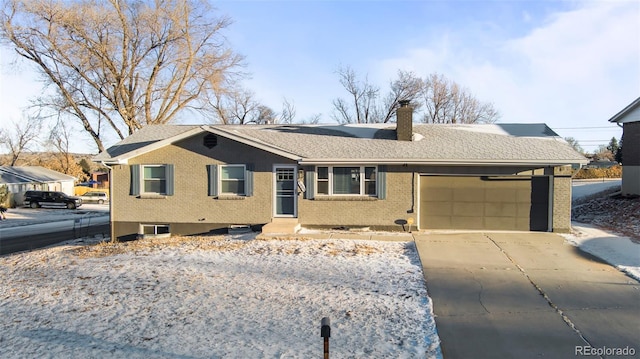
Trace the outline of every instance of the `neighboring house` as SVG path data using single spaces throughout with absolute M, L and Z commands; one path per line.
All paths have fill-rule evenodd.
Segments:
M 623 195 L 631 196 L 632 195 L 640 195 L 640 97 L 634 101 L 611 118 L 609 122 L 614 122 L 623 127 L 622 174 L 622 186 L 621 190 Z
M 363 228 L 390 230 L 403 230 L 407 221 L 419 230 L 446 229 L 568 231 L 570 227 L 571 201 L 571 164 L 586 164 L 587 160 L 544 124 L 446 125 L 412 124 L 412 108 L 405 106 L 398 108 L 397 129 L 395 124 L 331 125 L 166 125 L 147 126 L 95 157 L 95 161 L 111 167 L 113 235 L 119 238 L 167 233 L 180 234 L 203 233 L 233 225 L 263 226 L 265 232 L 295 231 L 301 225 L 308 228 Z
M 60 191 L 70 195 L 74 195 L 74 183 L 77 179 L 75 177 L 55 171 L 39 166 L 0 166 L 0 185 L 7 185 L 9 191 L 12 197 L 11 204 L 18 206 L 23 204 L 23 197 L 25 192 L 29 190 L 37 190 Z

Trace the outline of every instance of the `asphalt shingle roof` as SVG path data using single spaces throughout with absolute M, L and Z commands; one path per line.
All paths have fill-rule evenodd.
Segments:
M 75 177 L 55 171 L 39 166 L 0 166 L 0 183 L 20 183 L 41 182 L 45 183 L 50 182 L 75 180 Z
M 395 124 L 362 125 L 204 125 L 202 131 L 209 129 L 222 136 L 239 137 L 258 147 L 262 146 L 285 152 L 303 161 L 322 160 L 390 160 L 460 162 L 516 162 L 583 163 L 587 160 L 544 124 L 494 124 L 470 125 L 414 124 L 414 141 L 399 141 L 395 139 Z M 195 130 L 200 126 L 157 125 L 145 127 L 96 157 L 96 161 L 106 161 L 124 157 L 151 144 Z

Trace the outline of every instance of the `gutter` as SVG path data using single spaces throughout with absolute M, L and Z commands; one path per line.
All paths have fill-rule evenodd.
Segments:
M 499 160 L 495 161 L 477 160 L 452 160 L 448 159 L 440 160 L 418 160 L 396 159 L 353 159 L 345 160 L 344 158 L 338 159 L 326 159 L 301 159 L 299 162 L 300 165 L 320 165 L 361 164 L 367 164 L 408 165 L 433 165 L 456 166 L 464 165 L 471 166 L 503 165 L 512 166 L 523 166 L 536 165 L 555 166 L 577 164 L 587 164 L 588 160 L 558 160 L 554 161 L 536 160 L 525 161 L 519 160 Z

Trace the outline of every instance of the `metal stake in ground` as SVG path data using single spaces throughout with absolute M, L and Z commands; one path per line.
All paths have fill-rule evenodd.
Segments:
M 324 339 L 324 359 L 329 359 L 329 342 L 331 328 L 330 330 L 330 320 L 328 317 L 324 317 L 321 321 L 321 335 Z

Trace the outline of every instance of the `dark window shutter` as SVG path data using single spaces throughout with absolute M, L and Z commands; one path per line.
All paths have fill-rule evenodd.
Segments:
M 174 195 L 174 165 L 172 164 L 168 164 L 166 165 L 165 166 L 165 173 L 166 187 L 165 192 L 166 190 L 166 195 L 170 196 Z
M 214 196 L 214 197 L 218 195 L 217 185 L 218 169 L 218 165 L 207 165 L 208 179 L 208 196 Z
M 312 199 L 314 198 L 315 188 L 314 184 L 315 180 L 315 167 L 307 167 L 305 171 L 305 188 L 306 186 L 305 197 L 307 199 Z
M 245 167 L 246 167 L 245 176 L 245 196 L 253 196 L 253 179 L 254 165 L 252 164 L 246 164 Z
M 140 165 L 131 165 L 130 168 L 130 177 L 131 181 L 130 186 L 130 195 L 135 196 L 141 195 L 140 194 Z
M 376 186 L 377 184 L 377 194 L 379 199 L 385 199 L 386 197 L 386 166 L 384 165 L 380 165 L 379 167 L 378 165 L 377 181 Z

